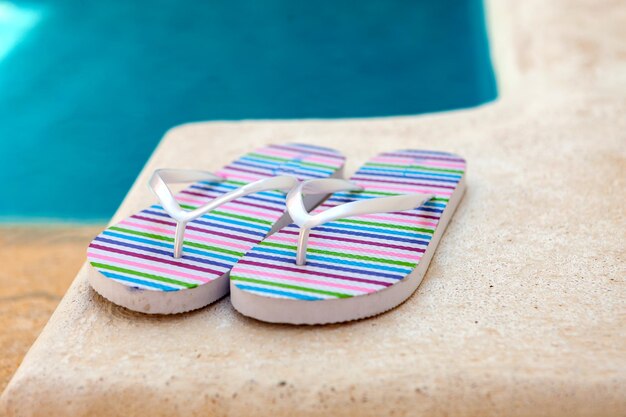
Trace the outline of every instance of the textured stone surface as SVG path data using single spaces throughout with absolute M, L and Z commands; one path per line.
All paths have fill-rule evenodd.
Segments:
M 85 247 L 99 231 L 100 226 L 79 226 L 57 225 L 53 226 L 0 226 L 0 305 L 0 390 L 4 390 L 11 376 L 17 368 L 26 352 L 44 326 L 66 291 L 85 258 Z
M 349 155 L 348 172 L 376 153 L 396 148 L 440 149 L 458 153 L 468 158 L 468 190 L 441 243 L 420 288 L 405 304 L 376 318 L 341 325 L 300 327 L 265 324 L 237 315 L 226 299 L 199 311 L 174 317 L 151 317 L 134 314 L 108 303 L 89 289 L 83 268 L 2 396 L 1 403 L 8 415 L 273 415 L 414 415 L 605 416 L 626 414 L 626 236 L 625 225 L 626 150 L 626 6 L 616 1 L 589 2 L 495 1 L 488 2 L 496 66 L 502 94 L 498 102 L 472 110 L 428 116 L 361 120 L 187 124 L 169 131 L 114 218 L 118 220 L 154 201 L 145 185 L 151 169 L 164 166 L 213 169 L 254 146 L 285 141 L 300 141 L 335 147 Z

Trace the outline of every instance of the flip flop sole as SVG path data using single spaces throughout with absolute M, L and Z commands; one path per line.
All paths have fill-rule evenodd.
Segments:
M 394 178 L 378 175 L 377 171 L 362 168 L 352 179 L 368 188 L 373 184 L 379 184 L 373 194 L 385 189 L 402 189 L 408 192 L 432 192 L 440 199 L 446 200 L 442 210 L 422 206 L 409 212 L 378 216 L 359 216 L 351 219 L 358 221 L 330 223 L 321 226 L 316 245 L 313 228 L 307 264 L 301 267 L 294 264 L 297 226 L 290 226 L 273 235 L 251 250 L 231 271 L 231 302 L 237 311 L 247 316 L 268 322 L 298 324 L 321 324 L 342 322 L 374 316 L 396 307 L 412 295 L 420 284 L 443 234 L 465 192 L 465 162 L 455 155 L 445 154 L 432 160 L 421 161 L 427 164 L 440 158 L 454 159 L 462 169 L 448 177 L 440 176 L 446 181 L 414 180 L 412 172 L 400 177 L 393 173 Z M 355 196 L 337 193 L 318 209 L 353 200 Z M 417 239 L 423 234 L 429 240 L 422 245 Z M 347 247 L 347 254 L 339 253 L 342 247 Z M 420 188 L 436 184 L 443 188 L 432 187 Z M 419 219 L 412 224 L 412 218 Z
M 135 311 L 152 314 L 174 314 L 201 308 L 228 294 L 228 271 L 249 249 L 289 221 L 289 217 L 285 211 L 285 194 L 276 190 L 245 196 L 224 205 L 189 223 L 186 230 L 182 257 L 177 259 L 172 257 L 175 223 L 160 206 L 154 205 L 107 228 L 92 241 L 87 252 L 87 258 L 93 268 L 88 275 L 90 284 L 96 292 L 114 303 Z M 241 157 L 218 172 L 226 181 L 218 183 L 198 182 L 177 194 L 177 200 L 188 209 L 202 206 L 213 199 L 247 183 L 277 175 L 293 175 L 301 179 L 341 176 L 345 158 L 333 150 L 302 145 L 289 144 L 268 146 Z M 312 208 L 320 202 L 318 197 L 306 201 Z

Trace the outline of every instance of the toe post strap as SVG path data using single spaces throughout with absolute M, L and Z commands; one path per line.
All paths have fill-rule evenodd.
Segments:
M 187 223 L 196 219 L 222 205 L 244 196 L 258 192 L 274 190 L 289 191 L 297 185 L 298 181 L 296 177 L 285 175 L 262 179 L 248 184 L 224 194 L 193 210 L 186 210 L 181 207 L 168 185 L 170 183 L 188 183 L 200 181 L 217 182 L 222 182 L 226 179 L 209 172 L 197 170 L 167 169 L 158 169 L 152 175 L 149 181 L 149 186 L 158 199 L 163 208 L 176 222 L 173 257 L 181 258 L 185 231 Z
M 336 220 L 359 215 L 410 210 L 418 207 L 433 198 L 433 194 L 424 194 L 418 193 L 367 199 L 341 204 L 312 215 L 305 208 L 303 200 L 304 195 L 313 194 L 331 193 L 339 191 L 358 191 L 364 188 L 350 181 L 335 179 L 320 179 L 305 181 L 289 191 L 287 198 L 287 205 L 288 211 L 294 223 L 300 227 L 296 257 L 296 265 L 302 265 L 306 264 L 306 253 L 310 231 L 314 227 Z

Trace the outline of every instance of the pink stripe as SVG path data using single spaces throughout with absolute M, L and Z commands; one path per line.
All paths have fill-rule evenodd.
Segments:
M 360 215 L 355 219 L 366 219 L 379 220 L 387 222 L 391 224 L 399 224 L 420 225 L 429 227 L 436 228 L 437 223 L 433 222 L 421 221 L 417 221 L 413 219 L 405 218 L 400 218 L 397 214 L 388 216 L 386 216 L 383 214 L 370 214 L 366 215 Z M 326 203 L 319 206 L 314 210 L 313 214 L 319 213 L 329 208 L 337 206 L 335 205 Z
M 387 156 L 379 156 L 374 158 L 373 158 L 369 161 L 372 162 L 378 162 L 385 163 L 387 162 L 402 165 L 407 165 L 415 162 L 415 158 L 410 158 Z
M 357 184 L 362 185 L 366 193 L 368 189 L 378 191 L 378 190 L 397 191 L 413 193 L 421 193 L 434 194 L 438 196 L 448 196 L 452 195 L 452 191 L 442 191 L 435 186 L 427 188 L 433 188 L 438 190 L 434 191 L 431 189 L 420 188 L 406 187 L 396 187 L 390 186 L 380 185 L 380 183 L 363 185 L 360 183 L 365 183 L 365 180 L 358 180 L 360 181 L 355 181 Z
M 246 251 L 250 249 L 251 245 L 247 245 L 230 242 L 224 238 L 220 239 L 216 239 L 185 232 L 185 239 L 215 244 L 219 246 L 226 246 Z M 142 224 L 129 221 L 130 220 L 124 220 L 118 224 L 121 224 L 137 228 L 143 230 L 152 231 L 166 236 L 173 237 L 174 233 L 174 229 L 166 229 Z
M 396 224 L 394 223 L 402 224 L 419 225 L 431 227 L 435 228 L 437 225 L 437 223 L 431 222 L 421 221 L 417 221 L 409 219 L 402 218 L 390 217 L 382 215 L 374 214 L 369 215 L 364 215 L 358 216 L 359 219 L 363 218 L 376 220 L 380 220 L 385 221 L 391 224 Z
M 332 283 L 310 279 L 275 273 L 266 271 L 252 270 L 240 267 L 237 267 L 236 273 L 246 273 L 252 275 L 253 277 L 258 276 L 268 277 L 290 281 L 314 284 L 329 287 L 339 288 L 369 293 L 376 292 L 376 289 L 365 288 L 349 285 L 337 283 Z
M 283 151 L 271 148 L 266 148 L 259 150 L 255 153 L 281 157 L 293 159 L 297 156 L 308 153 L 304 149 L 300 152 L 295 151 L 291 152 Z M 313 156 L 312 154 L 307 154 L 305 161 L 308 162 L 315 162 L 330 165 L 336 167 L 338 163 L 337 159 L 326 158 L 317 156 Z
M 208 200 L 220 197 L 225 194 L 218 191 L 212 190 L 207 190 L 203 189 L 201 190 L 195 189 L 192 191 L 183 190 L 182 194 L 193 195 L 197 195 L 201 198 L 205 198 Z M 251 203 L 254 204 L 261 205 L 263 209 L 272 210 L 273 208 L 275 212 L 276 207 L 269 206 L 268 204 L 273 204 L 280 205 L 285 203 L 278 201 L 273 201 L 270 203 L 266 202 L 260 203 Z M 270 198 L 280 199 L 280 196 L 271 196 Z M 238 200 L 233 200 L 232 203 L 238 203 Z M 249 197 L 247 196 L 242 196 L 241 198 Z M 245 202 L 240 204 L 246 204 Z
M 111 262 L 117 264 L 121 264 L 135 267 L 156 272 L 164 273 L 170 275 L 177 276 L 197 281 L 204 283 L 212 281 L 210 280 L 212 279 L 200 277 L 196 275 L 191 274 L 165 268 L 159 267 L 155 265 L 151 264 L 144 264 L 128 260 L 107 256 L 92 252 L 90 252 L 88 257 L 95 259 L 99 259 Z
M 276 220 L 280 216 L 273 215 L 270 213 L 266 213 L 261 211 L 249 210 L 241 208 L 237 206 L 229 206 L 225 211 L 229 212 L 232 211 L 232 212 L 248 214 L 260 217 L 264 217 L 264 218 L 272 221 Z M 207 203 L 199 200 L 188 198 L 184 198 L 178 197 L 177 200 L 189 203 L 199 207 L 200 206 Z M 214 209 L 220 211 L 220 206 Z M 206 213 L 210 214 L 211 212 Z
M 417 165 L 434 166 L 452 168 L 465 169 L 465 163 L 458 163 L 442 162 L 434 160 L 431 160 L 426 157 L 422 158 L 423 157 L 409 158 L 402 157 L 384 156 L 379 156 L 372 159 L 371 162 L 388 163 L 396 164 L 401 165 Z
M 388 177 L 388 183 L 399 182 L 403 184 L 410 185 L 414 185 L 417 183 L 424 184 L 424 186 L 428 186 L 440 188 L 450 187 L 449 183 L 442 183 L 442 181 L 432 177 L 416 179 L 412 178 L 393 177 L 393 179 Z M 372 183 L 383 183 L 387 182 L 384 177 L 377 176 L 371 175 L 367 173 L 359 173 L 358 176 L 356 175 L 351 178 L 351 181 L 357 181 L 361 180 L 366 181 L 371 180 Z
M 271 145 L 270 148 L 275 149 L 281 149 L 289 151 L 296 152 L 300 153 L 305 152 L 308 154 L 317 155 L 327 158 L 336 159 L 334 160 L 344 161 L 345 159 L 342 155 L 337 152 L 327 148 L 321 148 L 315 147 L 313 148 L 302 146 L 299 144 L 286 144 L 282 145 Z
M 253 182 L 268 177 L 259 175 L 257 177 L 249 175 L 242 175 L 237 173 L 233 173 L 232 171 L 227 168 L 220 170 L 220 174 L 227 178 L 228 179 L 237 179 L 249 182 Z
M 323 249 L 328 248 L 339 249 L 346 252 L 353 253 L 367 253 L 379 255 L 387 257 L 391 255 L 393 257 L 401 258 L 413 261 L 416 259 L 415 253 L 407 254 L 395 252 L 391 253 L 388 251 L 384 251 L 375 249 L 356 247 L 353 245 L 327 243 L 327 240 L 320 239 L 311 237 L 309 241 L 309 246 L 313 247 L 313 245 L 318 248 Z M 296 244 L 296 238 L 284 237 L 278 234 L 268 239 L 268 241 L 279 241 L 292 244 Z M 409 247 L 407 250 L 411 250 Z M 421 256 L 417 258 L 419 260 Z
M 388 217 L 383 214 L 360 215 L 357 217 L 350 217 L 357 219 L 366 219 L 379 220 L 387 222 L 391 224 L 397 224 L 420 225 L 435 228 L 438 224 L 434 222 L 422 221 L 417 221 L 413 219 L 409 218 L 401 217 L 403 218 L 398 217 L 398 213 L 394 213 L 392 218 L 391 216 Z M 319 206 L 312 212 L 315 214 L 322 212 L 326 209 L 338 206 L 337 205 L 325 203 Z M 420 217 L 416 215 L 415 217 Z
M 465 168 L 465 164 L 463 163 L 451 163 L 441 162 L 433 160 L 424 160 L 422 161 L 417 161 L 416 165 L 437 166 L 439 167 L 454 168 L 463 170 Z

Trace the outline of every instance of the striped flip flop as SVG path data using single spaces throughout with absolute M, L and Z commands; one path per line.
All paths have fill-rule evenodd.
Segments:
M 201 308 L 226 295 L 229 290 L 228 273 L 234 264 L 251 248 L 270 234 L 289 223 L 289 217 L 286 213 L 286 193 L 300 181 L 341 176 L 345 159 L 342 155 L 331 149 L 299 144 L 271 145 L 245 155 L 214 174 L 189 170 L 157 170 L 149 182 L 160 202 L 107 228 L 92 241 L 87 252 L 87 259 L 93 268 L 89 274 L 89 281 L 94 290 L 112 302 L 138 312 L 158 314 L 173 314 Z M 193 184 L 174 196 L 167 183 L 193 182 Z M 320 203 L 324 196 L 313 196 L 304 203 L 310 208 Z
M 412 150 L 382 153 L 367 163 L 348 181 L 330 179 L 306 181 L 291 191 L 287 198 L 289 213 L 295 223 L 266 238 L 240 259 L 231 272 L 231 302 L 240 313 L 263 321 L 298 324 L 320 324 L 346 321 L 372 316 L 396 307 L 410 296 L 419 285 L 442 235 L 464 193 L 466 164 L 464 159 L 450 153 Z M 326 202 L 309 214 L 302 200 L 302 195 L 334 192 Z

